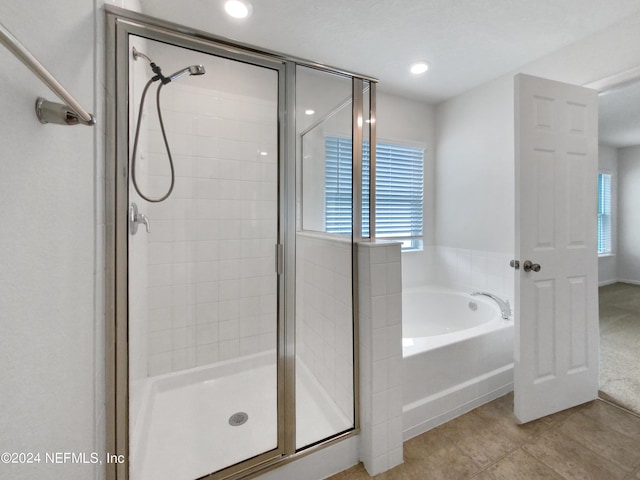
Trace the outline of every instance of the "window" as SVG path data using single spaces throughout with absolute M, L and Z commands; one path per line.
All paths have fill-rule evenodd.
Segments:
M 352 140 L 334 137 L 326 137 L 325 142 L 325 231 L 330 233 L 351 234 L 352 230 L 352 164 L 351 160 L 352 154 Z
M 611 174 L 598 173 L 598 254 L 612 254 L 612 222 L 611 199 L 612 195 L 611 190 Z
M 403 250 L 421 249 L 423 230 L 424 149 L 399 145 L 376 143 L 376 237 L 395 239 L 403 242 Z M 327 232 L 351 234 L 351 195 L 352 187 L 351 166 L 352 144 L 350 139 L 327 137 L 325 141 L 326 162 L 325 167 L 325 227 Z M 363 236 L 369 236 L 369 149 L 366 141 L 363 148 Z

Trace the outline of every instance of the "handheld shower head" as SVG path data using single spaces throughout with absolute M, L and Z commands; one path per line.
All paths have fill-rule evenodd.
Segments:
M 203 65 L 192 65 L 176 72 L 173 74 L 167 77 L 163 81 L 163 83 L 168 83 L 177 79 L 187 74 L 192 75 L 201 75 L 205 74 L 205 69 Z
M 134 59 L 142 57 L 149 61 L 154 76 L 149 79 L 142 92 L 132 154 L 131 167 L 133 185 L 137 193 L 145 200 L 149 202 L 158 203 L 167 199 L 171 194 L 174 188 L 175 182 L 175 171 L 171 154 L 166 134 L 160 106 L 160 94 L 163 86 L 187 74 L 192 75 L 201 75 L 205 74 L 205 69 L 203 65 L 193 65 L 178 71 L 167 77 L 162 74 L 161 68 L 151 61 L 149 57 L 133 48 L 133 53 Z M 171 182 L 168 191 L 162 196 L 158 198 L 151 198 L 143 193 L 139 187 L 136 177 L 136 156 L 143 109 L 147 92 L 150 86 L 156 81 L 160 81 L 156 91 L 156 103 L 159 122 L 166 150 L 171 172 Z

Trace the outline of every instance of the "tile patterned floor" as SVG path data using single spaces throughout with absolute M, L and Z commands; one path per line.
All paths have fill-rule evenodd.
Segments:
M 375 477 L 376 480 L 521 480 L 546 479 L 640 480 L 640 418 L 614 406 L 599 400 L 519 426 L 513 414 L 513 395 L 509 394 L 404 443 L 404 464 Z M 362 480 L 371 478 L 362 465 L 358 465 L 331 477 L 330 480 Z

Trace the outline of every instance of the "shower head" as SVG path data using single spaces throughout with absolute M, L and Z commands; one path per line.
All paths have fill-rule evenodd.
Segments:
M 163 80 L 163 83 L 168 83 L 177 79 L 187 74 L 192 75 L 201 75 L 205 74 L 205 69 L 203 65 L 192 65 L 174 73 Z

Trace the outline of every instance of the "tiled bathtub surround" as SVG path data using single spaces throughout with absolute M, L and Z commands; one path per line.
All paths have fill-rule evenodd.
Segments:
M 346 418 L 353 421 L 353 325 L 352 302 L 352 248 L 351 237 L 319 233 L 298 232 L 296 239 L 297 287 L 296 310 L 296 344 L 297 362 L 302 362 L 319 382 Z
M 490 292 L 507 299 L 513 304 L 514 271 L 509 265 L 512 255 L 492 252 L 437 246 L 427 246 L 424 250 L 425 266 L 427 273 L 427 283 L 452 288 L 464 292 L 469 292 L 479 290 Z M 407 261 L 411 261 L 410 253 L 405 257 Z
M 402 317 L 400 244 L 391 242 L 358 243 L 360 362 L 360 409 L 361 430 L 360 457 L 370 475 L 376 475 L 402 463 L 403 459 L 402 412 Z
M 151 226 L 149 235 L 141 228 L 137 234 L 148 237 L 148 375 L 176 371 L 274 348 L 276 333 L 276 279 L 273 256 L 277 235 L 277 118 L 275 102 L 238 94 L 232 94 L 176 82 L 163 92 L 163 110 L 176 170 L 175 188 L 170 198 L 163 203 L 152 204 L 142 201 L 139 207 L 150 218 Z M 142 160 L 148 162 L 148 182 L 142 182 L 153 197 L 169 186 L 168 166 L 165 149 L 157 123 L 150 121 L 148 156 Z

